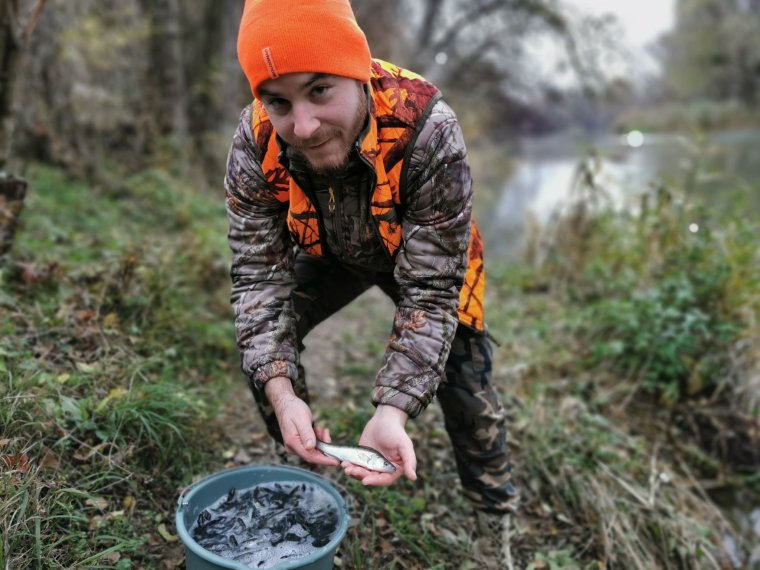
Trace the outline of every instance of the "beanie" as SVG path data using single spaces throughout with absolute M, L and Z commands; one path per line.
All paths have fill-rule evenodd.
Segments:
M 263 82 L 288 73 L 304 72 L 337 75 L 356 79 L 366 83 L 370 77 L 371 56 L 366 38 L 356 21 L 349 0 L 246 0 L 237 41 L 238 58 L 255 96 L 259 96 L 258 89 Z

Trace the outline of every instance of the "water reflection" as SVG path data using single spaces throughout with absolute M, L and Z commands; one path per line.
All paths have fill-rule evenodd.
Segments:
M 728 534 L 722 537 L 723 545 L 732 560 L 734 567 L 749 570 L 755 570 L 760 569 L 760 506 L 756 506 L 759 498 L 744 489 L 732 487 L 726 487 L 712 490 L 710 494 L 713 501 L 720 506 L 723 513 L 731 521 L 735 531 L 734 535 Z M 741 545 L 747 546 L 745 550 Z
M 716 132 L 703 140 L 680 135 L 650 134 L 599 137 L 590 141 L 567 135 L 523 141 L 515 167 L 489 220 L 484 225 L 486 240 L 492 254 L 501 256 L 518 254 L 524 242 L 525 229 L 530 218 L 545 226 L 556 207 L 567 199 L 572 188 L 581 159 L 590 155 L 598 157 L 597 183 L 617 207 L 626 207 L 637 201 L 637 196 L 662 182 L 677 190 L 688 191 L 692 198 L 720 210 L 727 206 L 729 195 L 744 194 L 750 207 L 760 211 L 760 130 Z

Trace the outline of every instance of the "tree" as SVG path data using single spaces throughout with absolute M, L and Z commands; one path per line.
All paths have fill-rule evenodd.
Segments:
M 538 47 L 553 43 L 553 49 L 588 99 L 606 90 L 606 79 L 600 68 L 602 61 L 599 51 L 609 50 L 608 20 L 593 21 L 593 34 L 588 33 L 590 20 L 572 13 L 558 0 L 354 0 L 353 4 L 359 25 L 366 31 L 374 56 L 393 57 L 394 62 L 418 72 L 438 85 L 466 122 L 475 122 L 491 136 L 503 137 L 522 128 L 541 128 L 551 123 L 540 116 L 547 109 L 557 108 L 554 97 L 558 91 L 552 71 L 544 76 L 535 61 L 543 55 Z
M 674 30 L 663 41 L 666 70 L 669 85 L 674 94 L 682 100 L 711 99 L 722 101 L 738 101 L 750 108 L 757 107 L 760 84 L 760 0 L 678 0 L 676 6 L 676 24 Z
M 18 219 L 22 209 L 26 191 L 26 181 L 6 172 L 13 133 L 14 106 L 13 96 L 18 70 L 19 58 L 46 0 L 37 0 L 25 22 L 20 18 L 20 0 L 0 0 L 0 257 L 7 253 L 12 244 Z

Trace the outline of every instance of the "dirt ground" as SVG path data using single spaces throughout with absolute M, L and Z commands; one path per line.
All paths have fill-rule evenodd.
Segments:
M 306 349 L 302 354 L 314 408 L 329 407 L 331 402 L 343 406 L 369 400 L 373 377 L 342 373 L 345 367 L 360 361 L 368 370 L 378 370 L 393 315 L 393 305 L 379 290 L 373 289 L 313 330 L 305 340 Z M 347 490 L 347 479 L 340 469 L 307 466 L 292 457 L 287 456 L 270 440 L 242 374 L 239 382 L 231 389 L 223 421 L 228 448 L 223 451 L 226 467 L 248 464 L 289 464 L 309 468 L 330 480 L 348 501 L 351 520 L 349 531 L 338 552 L 335 567 L 353 568 L 355 553 L 347 550 L 358 545 L 368 545 L 367 529 L 362 527 L 369 518 L 373 521 L 372 547 L 386 552 L 367 553 L 366 568 L 382 562 L 382 567 L 418 569 L 427 568 L 413 548 L 398 537 L 381 512 L 372 512 Z M 434 402 L 416 421 L 409 424 L 410 435 L 417 441 L 418 469 L 420 478 L 412 492 L 416 496 L 422 492 L 421 488 L 436 487 L 432 492 L 436 500 L 426 502 L 425 512 L 416 514 L 427 531 L 438 539 L 461 545 L 467 545 L 475 523 L 471 512 L 461 496 L 458 478 L 439 407 Z M 459 551 L 457 567 L 468 568 L 484 567 L 478 562 L 467 563 L 469 552 Z M 425 445 L 419 445 L 419 439 L 424 435 Z

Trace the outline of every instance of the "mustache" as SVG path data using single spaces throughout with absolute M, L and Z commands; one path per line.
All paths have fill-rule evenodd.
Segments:
M 325 142 L 330 139 L 335 138 L 340 136 L 340 130 L 335 128 L 329 128 L 327 129 L 318 131 L 307 139 L 301 139 L 293 142 L 292 146 L 298 151 L 307 151 L 312 147 Z

